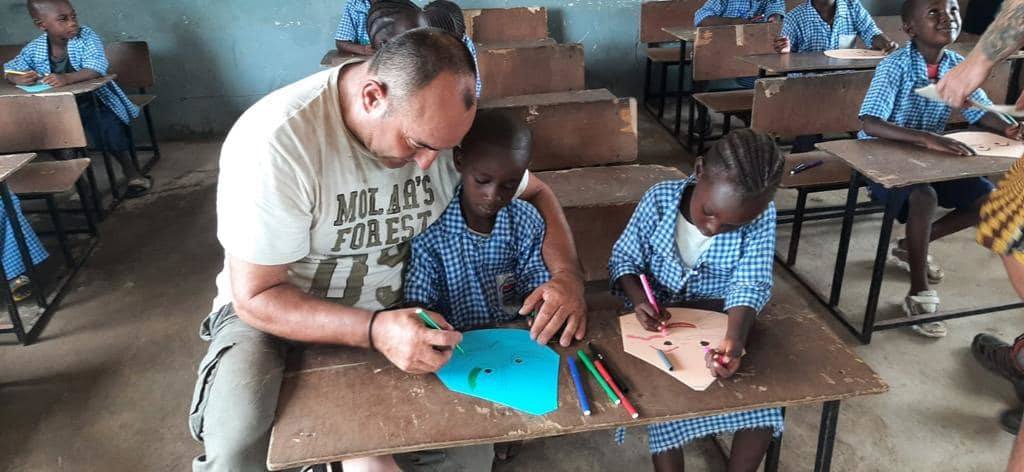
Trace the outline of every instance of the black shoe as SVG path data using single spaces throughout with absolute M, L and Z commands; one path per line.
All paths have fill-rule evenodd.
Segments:
M 1017 408 L 1005 411 L 1000 416 L 1000 426 L 1006 431 L 1011 434 L 1017 435 L 1021 425 L 1022 417 L 1024 414 L 1024 407 L 1017 407 Z
M 977 335 L 972 342 L 971 351 L 977 361 L 986 369 L 1015 384 L 1024 382 L 1024 375 L 1018 369 L 1012 355 L 1012 346 L 991 335 L 982 333 Z

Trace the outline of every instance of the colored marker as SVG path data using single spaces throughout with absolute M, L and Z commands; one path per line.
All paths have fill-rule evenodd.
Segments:
M 647 274 L 640 274 L 640 279 L 648 301 L 657 314 L 660 314 L 660 309 L 657 303 L 655 298 L 650 284 L 646 275 Z M 661 322 L 661 331 L 663 332 L 667 330 L 666 322 Z
M 728 365 L 724 363 L 721 360 L 721 355 L 716 351 L 715 350 L 713 356 L 712 354 L 712 359 L 714 359 L 719 365 L 724 367 Z M 704 346 L 704 352 L 707 353 L 713 351 L 710 347 L 706 346 Z
M 25 71 L 7 70 L 5 68 L 4 73 L 10 75 L 29 75 L 29 72 Z
M 661 360 L 665 366 L 668 371 L 673 371 L 674 367 L 670 360 L 664 352 L 656 348 L 652 348 L 657 352 Z
M 627 393 L 630 391 L 629 385 L 622 379 L 615 376 L 612 372 L 614 367 L 603 353 L 599 351 L 592 341 L 587 342 L 588 347 L 595 363 L 599 361 L 605 365 L 613 381 L 620 387 L 622 392 Z
M 434 320 L 421 309 L 417 309 L 417 314 L 425 324 L 434 329 L 439 330 L 443 330 Z M 465 352 L 458 343 L 456 344 L 456 348 L 461 352 L 465 354 Z
M 577 354 L 579 358 L 590 372 L 595 378 L 600 386 L 603 388 L 610 399 L 615 405 L 619 405 L 621 401 L 615 393 L 601 376 L 592 362 L 584 351 L 578 349 Z
M 824 160 L 817 160 L 812 162 L 799 164 L 793 167 L 790 172 L 790 175 L 795 175 L 824 164 Z
M 582 380 L 578 368 L 574 359 L 572 356 L 567 356 L 566 360 L 575 386 L 577 395 L 583 414 L 587 416 L 591 415 L 591 411 L 583 386 Z
M 623 406 L 631 416 L 631 417 L 635 419 L 639 417 L 639 413 L 636 409 L 618 387 L 608 371 L 600 360 L 595 360 L 594 362 L 597 369 L 620 399 Z

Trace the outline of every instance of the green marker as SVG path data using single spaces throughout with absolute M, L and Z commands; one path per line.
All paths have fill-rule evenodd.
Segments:
M 615 405 L 619 405 L 621 401 L 616 394 L 615 394 L 596 369 L 592 361 L 583 350 L 578 350 L 577 354 L 579 358 L 590 372 L 595 378 Z
M 428 315 L 421 309 L 417 309 L 417 314 L 426 325 L 434 329 L 439 330 L 443 329 Z M 465 354 L 465 352 L 458 343 L 455 347 L 461 352 Z

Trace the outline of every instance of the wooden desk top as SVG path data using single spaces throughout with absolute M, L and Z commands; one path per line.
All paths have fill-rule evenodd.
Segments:
M 898 188 L 916 184 L 948 181 L 971 177 L 984 176 L 1002 173 L 1008 170 L 1016 160 L 1007 158 L 985 157 L 976 156 L 964 157 L 933 151 L 920 146 L 881 139 L 858 140 L 854 139 L 819 143 L 816 147 L 838 157 L 869 179 L 888 188 Z
M 883 58 L 855 59 L 857 60 L 831 58 L 820 52 L 806 52 L 804 53 L 776 54 L 762 54 L 737 57 L 739 60 L 754 65 L 770 74 L 783 74 L 797 72 L 819 72 L 841 70 L 856 70 L 875 69 Z M 948 48 L 966 57 L 977 43 L 955 43 Z M 1017 51 L 1008 57 L 1007 60 L 1024 59 L 1024 51 Z
M 716 383 L 705 392 L 694 391 L 646 363 L 623 352 L 616 311 L 607 309 L 591 311 L 588 338 L 603 350 L 612 369 L 631 389 L 628 395 L 642 416 L 633 421 L 623 408 L 613 406 L 589 374 L 585 375 L 593 416 L 582 416 L 565 362 L 560 362 L 558 410 L 545 416 L 530 416 L 492 403 L 449 392 L 434 375 L 414 376 L 400 372 L 379 354 L 354 349 L 334 347 L 309 347 L 291 356 L 282 387 L 268 454 L 268 465 L 276 470 L 355 457 L 544 437 L 629 426 L 757 408 L 806 404 L 886 392 L 889 387 L 821 321 L 820 315 L 794 308 L 798 305 L 775 299 L 769 304 L 752 331 L 746 361 L 737 376 Z M 578 344 L 569 349 L 553 347 L 563 356 L 583 346 Z
M 668 27 L 662 28 L 662 30 L 682 41 L 693 42 L 696 40 L 696 27 L 690 26 L 679 26 L 677 27 Z
M 10 176 L 22 168 L 36 157 L 36 153 L 21 153 L 23 154 L 0 155 L 0 182 L 6 181 Z
M 116 74 L 112 74 L 94 79 L 81 82 L 32 94 L 24 91 L 9 82 L 0 80 L 0 96 L 21 95 L 39 95 L 65 93 L 70 93 L 76 95 L 92 92 L 112 81 L 116 79 Z
M 332 49 L 327 51 L 321 61 L 321 66 L 328 67 L 332 67 L 340 65 L 345 61 L 355 56 L 356 55 L 345 54 L 341 54 L 336 49 Z

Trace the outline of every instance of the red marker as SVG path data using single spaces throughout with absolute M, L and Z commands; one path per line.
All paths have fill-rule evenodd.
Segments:
M 631 417 L 635 419 L 639 417 L 639 413 L 624 394 L 621 391 L 601 361 L 595 359 L 594 364 L 601 375 L 621 400 L 623 406 L 631 416 Z
M 723 367 L 727 367 L 727 364 L 721 361 L 721 354 L 707 346 L 704 347 L 704 352 L 706 353 L 714 351 L 714 354 L 712 354 L 712 359 L 716 361 L 719 365 Z

